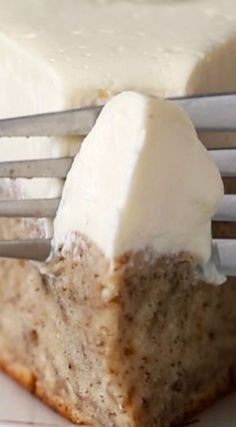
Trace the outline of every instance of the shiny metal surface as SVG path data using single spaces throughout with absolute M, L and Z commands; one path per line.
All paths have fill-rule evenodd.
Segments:
M 0 120 L 0 137 L 6 136 L 10 137 L 25 136 L 54 136 L 77 135 L 86 135 L 92 128 L 102 109 L 102 105 L 98 107 L 89 107 L 85 108 L 54 112 L 29 116 L 11 118 Z M 188 114 L 196 129 L 208 131 L 236 131 L 236 92 L 229 94 L 209 94 L 198 96 L 181 97 L 172 99 Z

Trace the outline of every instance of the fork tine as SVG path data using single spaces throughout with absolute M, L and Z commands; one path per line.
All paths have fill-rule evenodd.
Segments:
M 236 149 L 218 149 L 216 150 L 209 150 L 209 153 L 217 165 L 223 177 L 236 177 Z
M 47 218 L 54 218 L 61 198 L 56 198 L 54 199 L 43 199 L 21 200 L 12 200 L 0 201 L 0 217 L 24 217 Z
M 215 221 L 232 222 L 236 222 L 236 195 L 225 195 L 216 215 L 214 216 L 213 220 Z
M 102 107 L 88 107 L 86 108 L 76 109 L 29 116 L 19 117 L 0 120 L 0 137 L 49 136 L 82 135 L 86 135 L 92 128 L 95 123 L 97 118 L 101 111 Z M 173 98 L 171 100 L 175 102 L 185 110 L 198 130 L 213 131 L 236 131 L 235 109 L 236 107 L 236 93 L 230 93 L 226 94 L 211 94 Z
M 0 241 L 0 257 L 11 258 L 25 259 L 39 261 L 45 261 L 49 255 L 51 248 L 51 239 L 33 239 L 31 240 L 18 240 Z
M 9 258 L 13 258 L 30 260 L 39 261 L 45 261 L 50 254 L 51 248 L 51 239 L 33 239 L 31 240 L 13 240 L 5 241 L 0 240 L 0 257 Z M 213 239 L 213 253 L 214 259 L 218 267 L 222 274 L 229 276 L 236 276 L 236 239 Z
M 236 239 L 214 239 L 213 242 L 213 255 L 217 266 L 221 273 L 227 276 L 235 277 L 236 275 Z
M 92 128 L 102 108 L 103 107 L 89 107 L 79 109 L 47 113 L 29 116 L 18 117 L 0 120 L 0 137 L 5 137 L 48 136 L 82 135 L 86 135 Z
M 43 199 L 21 200 L 0 200 L 0 217 L 24 217 L 47 218 L 54 218 L 56 214 L 60 202 L 60 198 L 53 199 Z M 236 195 L 225 195 L 223 199 L 222 203 L 217 213 L 212 220 L 217 221 L 236 222 Z
M 196 129 L 204 131 L 236 131 L 236 119 L 235 115 L 236 107 L 236 93 L 223 93 L 219 94 L 211 94 L 188 96 L 181 98 L 173 98 L 174 101 L 188 114 Z
M 65 178 L 73 162 L 73 158 L 67 157 L 66 158 L 50 159 L 30 160 L 22 161 L 18 161 L 0 162 L 0 178 L 23 178 L 50 177 Z
M 66 157 L 64 158 L 56 158 L 33 160 L 0 162 L 0 178 L 9 178 L 13 179 L 18 178 L 55 177 L 56 178 L 65 178 L 73 162 L 73 157 Z M 236 149 L 218 149 L 216 150 L 208 150 L 211 156 L 217 165 L 223 177 L 236 177 Z

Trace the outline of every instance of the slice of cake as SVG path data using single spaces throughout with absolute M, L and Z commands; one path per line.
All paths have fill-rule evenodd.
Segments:
M 25 358 L 26 375 L 31 374 L 35 392 L 47 402 L 77 423 L 115 427 L 168 426 L 181 421 L 217 395 L 233 386 L 236 351 L 236 315 L 234 309 L 235 286 L 229 283 L 221 286 L 225 279 L 216 270 L 211 260 L 211 220 L 223 196 L 223 188 L 219 172 L 200 142 L 190 121 L 176 105 L 162 99 L 149 98 L 130 91 L 119 95 L 107 103 L 91 132 L 84 141 L 68 175 L 54 226 L 53 250 L 50 260 L 41 268 L 42 286 L 33 280 L 28 290 L 20 280 L 17 285 L 22 299 L 18 306 L 27 353 L 18 347 L 10 356 L 16 359 Z M 12 315 L 6 308 L 4 319 L 16 331 Z M 10 288 L 5 291 L 10 296 L 14 289 Z M 6 343 L 11 341 L 5 336 Z
M 171 96 L 194 93 L 236 90 L 235 31 L 236 9 L 234 0 L 168 1 L 134 1 L 42 0 L 0 0 L 1 27 L 0 32 L 0 118 L 104 103 L 111 98 L 75 160 L 65 185 L 62 201 L 54 224 L 49 220 L 0 220 L 0 238 L 53 237 L 52 253 L 49 262 L 40 266 L 29 262 L 6 260 L 0 261 L 0 363 L 3 369 L 58 411 L 76 423 L 112 427 L 162 427 L 181 422 L 189 415 L 231 388 L 235 379 L 235 358 L 236 348 L 235 281 L 229 279 L 219 286 L 223 279 L 210 262 L 211 248 L 210 221 L 222 197 L 222 185 L 219 174 L 199 141 L 189 120 L 174 104 L 128 92 L 113 98 L 119 92 L 131 90 L 150 95 Z M 1 138 L 0 160 L 59 157 L 76 154 L 83 139 L 77 137 L 55 138 Z M 64 183 L 57 179 L 1 181 L 1 198 L 59 197 Z M 231 134 L 225 144 L 236 144 Z
M 215 287 L 225 279 L 207 266 L 211 251 L 210 220 L 223 196 L 221 179 L 207 152 L 198 139 L 193 127 L 182 111 L 171 103 L 160 99 L 153 99 L 127 92 L 117 96 L 105 106 L 94 128 L 85 140 L 67 178 L 60 207 L 54 224 L 54 254 L 45 272 L 47 276 L 47 287 L 59 304 L 61 318 L 57 318 L 61 332 L 60 337 L 51 329 L 57 349 L 59 340 L 63 339 L 63 349 L 59 352 L 67 357 L 54 359 L 53 352 L 47 349 L 48 358 L 38 365 L 43 390 L 54 394 L 58 376 L 63 383 L 58 396 L 69 396 L 67 402 L 75 401 L 89 423 L 95 418 L 103 426 L 164 426 L 181 421 L 204 402 L 231 384 L 236 355 L 235 316 L 229 305 L 232 298 L 231 286 Z M 48 321 L 46 333 L 39 331 L 42 352 L 48 341 Z M 48 380 L 42 373 L 50 371 L 53 377 Z M 201 268 L 204 272 L 199 280 Z

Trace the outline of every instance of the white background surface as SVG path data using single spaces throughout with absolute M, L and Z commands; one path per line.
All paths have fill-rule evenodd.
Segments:
M 57 427 L 62 426 L 71 426 L 71 424 L 56 414 L 35 398 L 26 391 L 2 374 L 0 372 L 0 427 L 29 427 L 29 423 L 33 423 L 37 426 L 56 425 Z M 196 418 L 196 422 L 189 424 L 189 427 L 236 427 L 236 393 L 223 399 L 205 412 Z M 14 423 L 9 423 L 10 420 Z
M 56 427 L 72 425 L 69 422 L 55 413 L 28 392 L 15 383 L 11 379 L 0 373 L 0 427 L 10 427 L 6 421 L 11 421 L 23 423 L 19 427 L 29 427 L 28 423 L 34 423 L 38 426 L 42 424 L 46 425 L 50 424 L 58 426 Z

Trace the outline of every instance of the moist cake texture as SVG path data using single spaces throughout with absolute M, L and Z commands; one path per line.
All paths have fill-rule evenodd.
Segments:
M 67 234 L 56 244 L 51 259 L 42 265 L 16 260 L 0 260 L 0 364 L 3 369 L 60 413 L 76 423 L 106 427 L 163 427 L 179 425 L 212 401 L 235 386 L 236 358 L 235 280 L 229 279 L 219 287 L 196 279 L 195 270 L 200 262 L 207 263 L 209 251 L 203 256 L 192 249 L 157 254 L 153 246 L 128 248 L 124 253 L 110 255 L 80 230 L 67 230 Z M 0 32 L 0 117 L 7 117 L 104 103 L 119 92 L 130 90 L 148 95 L 171 96 L 236 90 L 236 29 L 236 6 L 234 0 L 151 1 L 111 1 L 70 0 L 69 6 L 67 0 L 7 0 L 0 0 L 1 27 Z M 60 157 L 76 154 L 83 139 L 78 137 L 52 138 L 3 139 L 0 160 Z M 1 181 L 1 199 L 27 197 L 59 197 L 64 183 L 59 179 Z M 23 238 L 52 236 L 52 222 L 48 220 L 10 220 L 1 218 L 0 223 L 0 238 Z M 225 144 L 236 145 L 233 136 L 229 134 Z M 216 232 L 221 233 L 221 224 Z
M 163 256 L 157 260 L 145 251 L 117 259 L 114 270 L 110 271 L 107 261 L 93 243 L 78 235 L 73 237 L 76 246 L 73 253 L 62 249 L 62 253 L 48 265 L 44 275 L 40 276 L 36 269 L 29 265 L 27 281 L 25 275 L 26 263 L 17 261 L 12 274 L 12 263 L 4 260 L 5 279 L 9 286 L 1 286 L 1 362 L 8 372 L 22 382 L 53 407 L 77 423 L 112 427 L 149 426 L 169 426 L 182 422 L 217 396 L 234 387 L 236 347 L 235 343 L 236 323 L 234 306 L 236 287 L 230 279 L 225 285 L 215 287 L 205 283 L 196 283 L 192 270 L 195 260 L 187 254 L 169 257 Z M 16 308 L 18 322 L 13 321 L 16 317 Z

